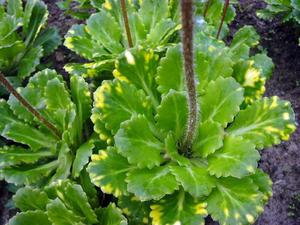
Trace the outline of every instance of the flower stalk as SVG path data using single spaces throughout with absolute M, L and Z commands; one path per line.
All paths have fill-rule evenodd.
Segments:
M 230 0 L 225 0 L 223 11 L 223 13 L 220 24 L 218 30 L 218 32 L 216 37 L 218 40 L 223 26 L 224 22 L 227 12 L 229 6 Z
M 121 4 L 122 12 L 125 28 L 126 33 L 127 37 L 128 43 L 129 48 L 132 48 L 133 46 L 132 38 L 130 29 L 128 17 L 126 5 L 126 0 L 121 0 Z
M 44 118 L 40 113 L 40 112 L 35 109 L 30 103 L 17 92 L 11 84 L 0 71 L 0 83 L 6 88 L 8 92 L 12 94 L 25 108 L 34 116 L 43 124 L 56 136 L 59 138 L 60 138 L 60 133 L 56 127 L 51 123 Z
M 183 31 L 182 41 L 183 43 L 184 67 L 186 86 L 188 94 L 189 113 L 188 116 L 188 125 L 186 133 L 183 144 L 183 149 L 187 154 L 192 143 L 195 133 L 198 116 L 198 111 L 196 89 L 196 84 L 194 74 L 194 68 L 193 35 L 194 22 L 193 19 L 193 0 L 181 0 L 182 27 Z

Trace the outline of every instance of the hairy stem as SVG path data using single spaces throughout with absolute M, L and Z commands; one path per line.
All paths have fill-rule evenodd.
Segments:
M 8 91 L 10 93 L 29 111 L 34 116 L 50 130 L 53 134 L 59 138 L 60 138 L 60 133 L 54 125 L 48 121 L 25 99 L 19 94 L 5 77 L 0 71 L 0 82 Z
M 195 80 L 194 73 L 194 63 L 193 58 L 194 60 L 193 47 L 193 23 L 194 25 L 193 16 L 193 0 L 181 0 L 182 23 L 183 33 L 183 40 L 182 38 L 183 46 L 184 63 L 185 77 L 186 85 L 188 93 L 189 111 L 188 121 L 188 125 L 185 138 L 183 144 L 184 151 L 188 151 L 191 145 L 193 140 L 196 127 L 198 114 L 197 101 Z
M 203 16 L 205 19 L 207 14 L 207 13 L 210 6 L 212 0 L 208 0 L 205 5 Z
M 126 0 L 121 0 L 121 4 L 123 17 L 125 27 L 128 43 L 129 48 L 132 48 L 133 46 L 132 38 L 130 29 L 129 24 L 127 12 L 126 5 Z
M 227 12 L 229 6 L 230 0 L 225 0 L 224 6 L 223 13 L 219 27 L 217 35 L 216 39 L 217 38 L 218 40 L 223 26 L 224 22 Z

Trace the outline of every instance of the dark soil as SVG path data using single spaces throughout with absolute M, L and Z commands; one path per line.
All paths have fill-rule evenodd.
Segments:
M 300 49 L 298 42 L 299 33 L 289 24 L 282 25 L 278 19 L 271 22 L 263 21 L 255 16 L 256 10 L 264 7 L 263 0 L 240 0 L 240 6 L 237 11 L 237 16 L 231 27 L 233 32 L 245 25 L 253 25 L 261 37 L 261 46 L 267 50 L 268 54 L 273 60 L 276 67 L 274 71 L 273 76 L 267 85 L 267 90 L 266 95 L 271 96 L 276 95 L 283 99 L 291 101 L 296 114 L 298 125 L 300 121 Z M 293 196 L 300 192 L 300 130 L 299 127 L 289 141 L 280 145 L 263 151 L 260 166 L 265 172 L 269 174 L 274 183 L 273 188 L 273 196 L 265 208 L 264 212 L 257 221 L 257 225 L 300 225 L 300 212 L 294 217 L 288 217 L 288 208 L 293 202 Z M 58 27 L 62 36 L 64 35 L 72 24 L 79 22 L 65 15 L 59 10 L 55 4 L 56 0 L 44 0 L 48 5 L 50 13 L 49 24 Z M 46 60 L 54 62 L 51 66 L 66 76 L 63 67 L 67 62 L 81 60 L 64 47 L 60 47 L 60 49 Z M 11 195 L 4 189 L 4 183 L 0 183 L 0 224 L 6 224 L 10 212 L 3 207 Z M 217 223 L 210 221 L 206 224 L 212 225 Z

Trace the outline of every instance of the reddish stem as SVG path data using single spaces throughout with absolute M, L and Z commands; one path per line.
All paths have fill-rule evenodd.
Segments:
M 227 12 L 229 6 L 230 0 L 226 0 L 224 4 L 223 14 L 222 17 L 220 25 L 218 31 L 216 39 L 217 38 L 218 40 L 223 26 L 224 22 Z
M 59 138 L 60 138 L 60 133 L 54 125 L 48 121 L 41 115 L 39 111 L 38 111 L 24 98 L 19 94 L 5 77 L 0 71 L 0 82 L 8 91 L 10 93 L 29 111 L 34 116 L 50 130 L 53 134 Z
M 129 48 L 132 48 L 133 46 L 133 45 L 130 29 L 128 17 L 127 13 L 126 2 L 125 0 L 121 0 L 121 5 L 123 17 L 125 27 L 128 43 Z
M 194 26 L 193 15 L 193 0 L 181 0 L 182 25 L 183 31 L 183 50 L 184 60 L 185 78 L 188 95 L 189 108 L 188 125 L 186 134 L 185 139 L 183 143 L 184 151 L 188 152 L 193 140 L 197 122 L 198 111 L 197 106 L 197 102 L 196 87 L 194 75 L 194 64 L 193 41 L 193 30 Z

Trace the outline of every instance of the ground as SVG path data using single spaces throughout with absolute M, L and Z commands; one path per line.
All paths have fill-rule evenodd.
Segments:
M 283 25 L 277 20 L 270 22 L 263 21 L 257 18 L 255 14 L 256 10 L 264 7 L 263 0 L 240 0 L 240 6 L 237 11 L 237 16 L 234 22 L 231 26 L 233 34 L 239 28 L 245 25 L 253 25 L 261 36 L 261 45 L 268 53 L 273 60 L 276 66 L 272 77 L 268 82 L 266 96 L 272 96 L 276 95 L 291 102 L 296 114 L 297 123 L 299 124 L 300 120 L 300 48 L 298 45 L 298 38 L 300 35 L 291 24 L 287 24 Z M 298 128 L 291 138 L 291 140 L 280 145 L 263 151 L 260 166 L 266 173 L 268 173 L 273 181 L 273 196 L 265 208 L 264 212 L 259 218 L 255 225 L 300 225 L 300 211 L 298 217 L 288 217 L 288 211 L 289 205 L 293 203 L 292 196 L 300 192 L 300 129 Z M 58 9 L 53 0 L 46 0 L 50 13 L 49 23 L 60 28 L 60 34 L 64 35 L 71 25 L 78 22 L 69 17 L 66 18 Z M 78 59 L 73 54 L 64 47 L 60 47 L 58 51 L 50 57 L 50 60 L 54 60 L 53 67 L 64 74 L 63 65 L 67 62 Z M 3 207 L 10 195 L 4 187 L 5 183 L 0 183 L 0 224 L 5 224 L 9 216 L 9 211 Z M 206 224 L 218 224 L 208 220 Z

